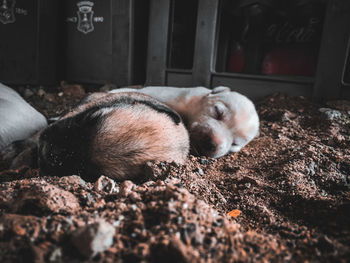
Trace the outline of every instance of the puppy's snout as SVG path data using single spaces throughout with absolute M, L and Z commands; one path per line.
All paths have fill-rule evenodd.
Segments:
M 208 153 L 213 152 L 215 152 L 217 147 L 216 143 L 214 142 L 212 138 L 208 136 L 209 137 L 205 139 L 204 138 L 202 147 L 204 151 Z
M 192 149 L 194 154 L 197 155 L 212 156 L 216 151 L 218 146 L 218 142 L 209 134 L 205 133 L 196 133 L 194 136 L 193 133 L 191 137 L 192 147 L 195 149 Z

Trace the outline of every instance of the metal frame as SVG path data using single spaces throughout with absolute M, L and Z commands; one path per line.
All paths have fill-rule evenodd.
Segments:
M 343 87 L 342 78 L 349 39 L 350 25 L 350 0 L 330 0 L 328 7 L 322 40 L 317 71 L 315 78 L 287 76 L 269 76 L 249 74 L 229 73 L 219 73 L 215 71 L 216 54 L 218 37 L 220 0 L 199 0 L 195 46 L 194 63 L 192 71 L 184 70 L 168 69 L 166 62 L 167 56 L 170 0 L 151 0 L 151 10 L 150 31 L 148 45 L 147 76 L 146 85 L 171 85 L 192 86 L 201 85 L 209 87 L 220 85 L 226 85 L 253 98 L 258 98 L 276 92 L 285 92 L 292 95 L 300 95 L 318 100 L 339 98 L 343 95 L 350 98 L 350 88 Z
M 345 67 L 350 34 L 350 1 L 346 0 L 331 0 L 328 6 L 324 28 L 318 66 L 316 74 L 316 79 L 314 87 L 313 99 L 316 101 L 322 101 L 343 98 L 350 98 L 350 88 L 345 85 L 343 81 L 343 74 Z
M 168 34 L 170 12 L 170 8 L 171 0 L 150 0 L 150 9 L 149 32 L 148 41 L 147 64 L 147 75 L 146 84 L 159 85 L 165 85 L 166 81 L 167 58 Z
M 217 20 L 219 1 L 215 0 L 199 0 L 197 25 L 196 36 L 194 59 L 193 73 L 192 84 L 194 85 L 211 86 L 211 76 L 214 71 L 214 64 L 216 40 Z

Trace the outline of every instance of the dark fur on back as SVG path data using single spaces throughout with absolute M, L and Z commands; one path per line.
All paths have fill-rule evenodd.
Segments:
M 180 115 L 176 112 L 170 108 L 160 103 L 156 103 L 153 99 L 152 101 L 148 100 L 144 100 L 137 98 L 132 98 L 128 96 L 121 96 L 121 97 L 114 100 L 103 103 L 97 106 L 95 106 L 90 110 L 94 110 L 96 111 L 103 108 L 112 108 L 117 106 L 121 104 L 132 105 L 138 104 L 142 104 L 147 106 L 158 112 L 163 113 L 167 115 L 173 120 L 175 124 L 179 124 L 182 121 Z
M 90 143 L 96 131 L 98 123 L 102 120 L 100 117 L 92 114 L 96 113 L 97 109 L 88 109 L 87 111 L 80 113 L 75 116 L 61 120 L 47 127 L 42 133 L 39 140 L 39 165 L 42 174 L 60 176 L 71 174 L 83 175 L 89 179 L 93 173 L 98 172 L 98 167 L 93 165 L 90 161 L 90 157 L 91 147 Z

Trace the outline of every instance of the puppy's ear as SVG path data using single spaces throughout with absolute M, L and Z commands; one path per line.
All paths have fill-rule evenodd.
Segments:
M 230 90 L 230 88 L 229 87 L 221 86 L 217 86 L 219 87 L 215 87 L 211 92 L 211 94 L 215 94 L 225 92 L 229 92 Z

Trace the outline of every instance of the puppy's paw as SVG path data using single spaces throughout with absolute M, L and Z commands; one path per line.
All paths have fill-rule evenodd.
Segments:
M 231 146 L 230 151 L 230 152 L 235 153 L 240 151 L 243 147 L 244 146 L 237 145 L 233 145 L 235 146 Z

